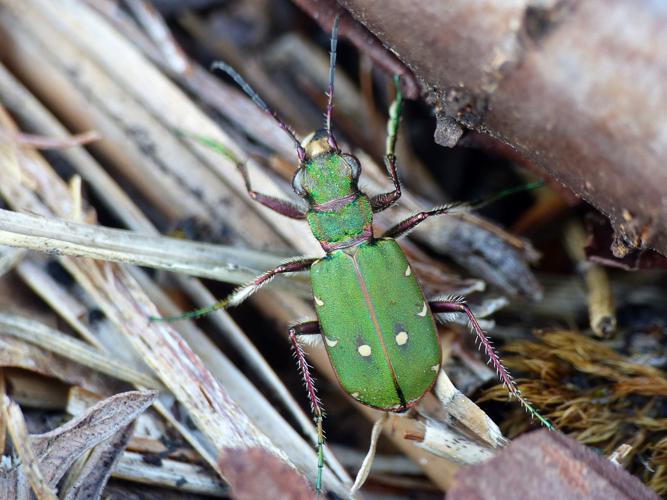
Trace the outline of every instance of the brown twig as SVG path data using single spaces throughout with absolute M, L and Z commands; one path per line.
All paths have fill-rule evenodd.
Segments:
M 566 227 L 565 238 L 566 246 L 572 258 L 584 276 L 588 293 L 588 302 L 589 320 L 591 328 L 596 335 L 603 337 L 609 337 L 616 330 L 616 320 L 615 307 L 610 283 L 607 272 L 602 266 L 586 261 L 584 249 L 586 245 L 586 235 L 582 226 L 578 221 L 573 221 Z
M 38 149 L 59 149 L 70 148 L 85 145 L 101 139 L 101 135 L 95 130 L 74 135 L 68 138 L 58 138 L 46 137 L 33 134 L 22 133 L 11 135 L 3 133 L 4 139 L 15 142 L 22 145 L 28 145 Z

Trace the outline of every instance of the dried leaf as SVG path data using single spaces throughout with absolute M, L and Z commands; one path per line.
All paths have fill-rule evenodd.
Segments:
M 458 500 L 476 498 L 495 500 L 529 498 L 573 500 L 583 498 L 600 500 L 633 498 L 634 499 L 653 500 L 659 497 L 637 479 L 604 457 L 600 456 L 573 440 L 561 434 L 544 430 L 540 430 L 519 438 L 496 457 L 483 464 L 466 467 L 457 475 L 457 481 L 447 495 L 447 499 Z
M 230 482 L 234 498 L 241 500 L 253 500 L 269 497 L 290 500 L 306 500 L 315 498 L 315 493 L 310 489 L 302 476 L 274 456 L 259 448 L 237 448 L 229 451 L 223 459 L 222 469 L 231 471 Z
M 45 477 L 50 484 L 56 484 L 71 465 L 81 454 L 118 433 L 147 409 L 159 394 L 155 391 L 132 391 L 112 396 L 102 401 L 93 406 L 86 412 L 54 430 L 47 433 L 30 436 L 32 446 L 39 461 Z
M 132 422 L 109 439 L 95 446 L 85 458 L 79 467 L 73 466 L 68 475 L 61 491 L 61 498 L 65 500 L 86 499 L 98 499 L 107 483 L 111 474 L 127 445 L 134 431 L 136 423 Z

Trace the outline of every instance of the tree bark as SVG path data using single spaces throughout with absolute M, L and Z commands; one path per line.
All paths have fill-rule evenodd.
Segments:
M 609 219 L 616 233 L 612 249 L 617 257 L 636 249 L 652 248 L 667 255 L 667 117 L 667 8 L 658 2 L 646 0 L 627 2 L 620 0 L 520 0 L 499 2 L 492 0 L 339 0 L 349 11 L 408 65 L 424 85 L 438 117 L 437 143 L 453 146 L 465 128 L 481 131 L 509 145 L 534 164 L 603 212 Z

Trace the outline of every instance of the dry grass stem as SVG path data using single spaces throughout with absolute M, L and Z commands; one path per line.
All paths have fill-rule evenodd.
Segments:
M 145 234 L 158 234 L 153 226 L 128 197 L 90 155 L 84 151 L 73 149 L 62 153 L 77 169 L 82 176 L 91 184 L 107 207 L 130 227 Z M 244 334 L 224 311 L 219 311 L 214 318 L 214 323 L 231 341 L 248 362 L 262 378 L 275 392 L 308 435 L 314 440 L 314 431 L 312 423 L 296 405 L 282 383 Z M 66 136 L 66 131 L 50 113 L 8 73 L 0 66 L 0 83 L 3 93 L 12 105 L 12 109 L 20 114 L 23 120 L 33 124 L 39 130 L 55 136 Z M 211 304 L 215 299 L 200 283 L 185 277 L 177 277 L 176 281 L 188 292 L 192 295 L 194 302 L 202 306 Z M 195 347 L 200 355 L 209 356 L 218 350 L 209 342 L 205 342 L 199 349 L 203 336 L 196 330 L 192 330 L 194 337 L 189 337 L 189 343 L 195 343 Z M 343 469 L 336 464 L 335 459 L 328 454 L 328 462 L 333 465 L 340 477 L 347 477 Z M 144 279 L 142 273 L 134 273 L 136 278 L 142 280 L 142 287 L 151 286 L 149 281 Z M 209 247 L 214 249 L 209 253 L 214 266 L 219 263 L 214 247 Z M 196 441 L 191 440 L 186 433 L 185 435 L 196 448 L 201 450 L 201 445 Z M 184 259 L 182 255 L 174 257 L 174 263 Z M 250 407 L 254 407 L 253 398 L 249 398 L 247 402 Z M 239 258 L 243 258 L 243 253 L 238 251 L 234 254 Z M 164 311 L 169 309 L 164 304 L 160 307 Z M 161 250 L 170 245 L 160 245 Z M 199 253 L 207 253 L 200 248 Z M 274 410 L 269 409 L 269 416 Z M 244 255 L 252 256 L 253 252 Z M 175 315 L 177 310 L 171 309 Z M 173 241 L 178 245 L 180 241 Z
M 111 474 L 115 478 L 174 489 L 186 494 L 194 494 L 228 498 L 229 492 L 219 478 L 194 465 L 167 459 L 162 459 L 158 465 L 148 463 L 145 457 L 139 454 L 131 452 L 124 452 Z
M 65 220 L 18 213 L 0 209 L 0 244 L 26 248 L 49 253 L 79 257 L 87 257 L 107 261 L 127 263 L 238 284 L 245 283 L 264 270 L 273 267 L 286 258 L 248 249 L 241 252 L 236 248 L 158 236 L 143 236 L 135 232 L 77 223 Z
M 0 333 L 10 335 L 28 342 L 95 370 L 136 385 L 148 388 L 162 388 L 162 384 L 149 375 L 138 371 L 103 354 L 88 346 L 84 343 L 36 321 L 16 315 L 0 313 Z
M 226 448 L 240 446 L 265 446 L 273 453 L 284 457 L 243 415 L 212 377 L 208 374 L 195 356 L 186 352 L 176 357 L 171 351 L 174 347 L 180 352 L 187 349 L 186 345 L 178 340 L 173 331 L 166 325 L 147 325 L 147 316 L 157 314 L 147 300 L 142 298 L 141 293 L 132 279 L 119 268 L 113 269 L 110 264 L 99 267 L 88 261 L 63 260 L 64 265 L 95 298 L 108 317 L 123 331 L 128 333 L 134 346 L 141 352 L 144 359 L 161 377 L 188 409 L 205 436 L 209 438 L 220 454 Z M 21 194 L 21 188 L 11 176 L 3 184 L 6 198 L 11 190 Z M 31 207 L 42 213 L 47 212 L 35 200 L 31 200 Z M 53 198 L 53 207 L 62 212 L 62 206 Z M 36 156 L 31 158 L 36 161 L 30 165 L 36 167 L 42 166 Z M 170 338 L 177 342 L 171 347 L 163 341 Z M 58 181 L 55 177 L 48 187 L 59 187 Z M 224 430 L 219 427 L 225 423 L 231 426 Z M 205 401 L 202 391 L 210 392 Z M 66 201 L 68 197 L 63 195 L 58 199 Z M 34 171 L 39 176 L 47 172 Z M 220 403 L 219 398 L 226 399 L 225 403 Z M 11 125 L 5 118 L 5 123 Z M 189 377 L 182 376 L 191 373 Z M 15 197 L 10 195 L 13 202 Z
M 6 135 L 3 140 L 16 143 L 20 145 L 28 145 L 40 149 L 56 149 L 71 148 L 88 144 L 101 139 L 101 135 L 95 131 L 90 131 L 75 135 L 65 138 L 57 138 L 47 137 L 31 134 L 21 133 L 13 135 Z
M 57 500 L 57 496 L 55 490 L 49 485 L 41 471 L 38 459 L 31 445 L 25 421 L 21 410 L 19 406 L 5 395 L 3 396 L 2 417 L 5 422 L 15 448 L 22 465 L 22 470 L 30 483 L 31 488 L 38 500 Z M 17 492 L 17 496 L 21 495 L 26 492 Z

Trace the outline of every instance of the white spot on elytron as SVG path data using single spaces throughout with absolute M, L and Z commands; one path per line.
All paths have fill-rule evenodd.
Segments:
M 424 301 L 423 306 L 422 311 L 416 314 L 421 317 L 425 317 L 427 313 L 427 306 L 425 302 Z
M 327 345 L 330 347 L 334 347 L 337 345 L 338 341 L 339 340 L 333 340 L 325 336 L 325 340 Z
M 314 296 L 315 304 L 316 302 L 317 306 L 321 306 L 320 307 L 324 305 L 324 302 L 320 300 L 317 296 Z
M 419 458 L 419 463 L 422 465 L 427 465 L 429 460 L 424 457 L 420 457 L 422 458 Z
M 411 275 L 411 270 L 410 266 L 408 266 L 405 271 L 405 276 L 407 277 Z
M 351 394 L 352 397 L 356 399 L 357 398 L 359 397 L 359 393 L 357 392 L 355 392 Z
M 439 365 L 433 365 L 432 367 L 431 365 L 431 370 L 435 372 L 438 372 L 440 367 Z
M 408 333 L 404 331 L 400 331 L 395 337 L 396 343 L 400 346 L 406 344 L 408 340 Z
M 365 344 L 358 347 L 358 351 L 361 356 L 366 357 L 370 356 L 371 354 L 371 347 Z

